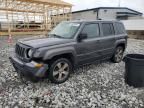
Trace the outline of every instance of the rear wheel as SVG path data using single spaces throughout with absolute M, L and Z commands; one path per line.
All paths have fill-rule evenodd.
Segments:
M 50 63 L 49 78 L 53 84 L 54 83 L 59 84 L 64 82 L 69 78 L 70 74 L 72 71 L 72 66 L 71 62 L 67 59 L 63 58 L 59 58 L 61 59 L 58 59 L 54 61 L 51 63 Z
M 118 63 L 122 61 L 124 52 L 124 48 L 122 46 L 118 46 L 115 51 L 114 56 L 113 54 L 112 60 L 114 63 Z

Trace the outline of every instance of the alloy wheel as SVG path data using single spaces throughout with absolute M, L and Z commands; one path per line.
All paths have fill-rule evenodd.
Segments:
M 69 67 L 68 63 L 64 62 L 58 62 L 55 66 L 53 70 L 53 76 L 56 80 L 60 81 L 65 79 L 65 77 L 66 79 L 69 73 Z
M 118 47 L 116 51 L 115 58 L 116 61 L 119 62 L 122 60 L 123 56 L 123 48 L 122 47 Z

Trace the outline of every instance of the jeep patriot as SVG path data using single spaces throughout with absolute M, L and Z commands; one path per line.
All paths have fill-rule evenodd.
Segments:
M 10 60 L 18 74 L 25 77 L 29 78 L 33 81 L 37 81 L 37 79 L 47 77 L 45 78 L 49 78 L 52 83 L 60 84 L 61 83 L 65 82 L 69 77 L 74 68 L 82 65 L 105 60 L 111 60 L 115 63 L 117 63 L 121 62 L 123 58 L 123 54 L 126 48 L 127 44 L 127 34 L 125 30 L 124 26 L 121 22 L 117 21 L 109 21 L 97 20 L 95 21 L 66 21 L 62 22 L 55 27 L 45 38 L 29 39 L 23 39 L 18 41 L 15 46 L 15 53 L 10 58 Z

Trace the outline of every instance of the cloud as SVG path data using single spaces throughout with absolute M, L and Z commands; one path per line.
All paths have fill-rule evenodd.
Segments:
M 119 4 L 119 0 L 84 0 L 86 1 L 82 0 L 63 0 L 65 1 L 73 4 L 74 5 L 73 7 L 73 11 L 78 10 L 86 9 L 90 8 L 101 7 L 117 7 Z M 121 7 L 126 7 L 139 11 L 144 13 L 144 0 L 120 0 L 121 2 Z

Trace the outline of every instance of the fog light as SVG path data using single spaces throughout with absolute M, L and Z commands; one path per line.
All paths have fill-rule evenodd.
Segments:
M 35 61 L 30 62 L 37 68 L 40 68 L 44 66 L 44 64 L 33 62 Z
M 40 68 L 43 67 L 43 64 L 36 64 L 35 66 L 36 68 Z

